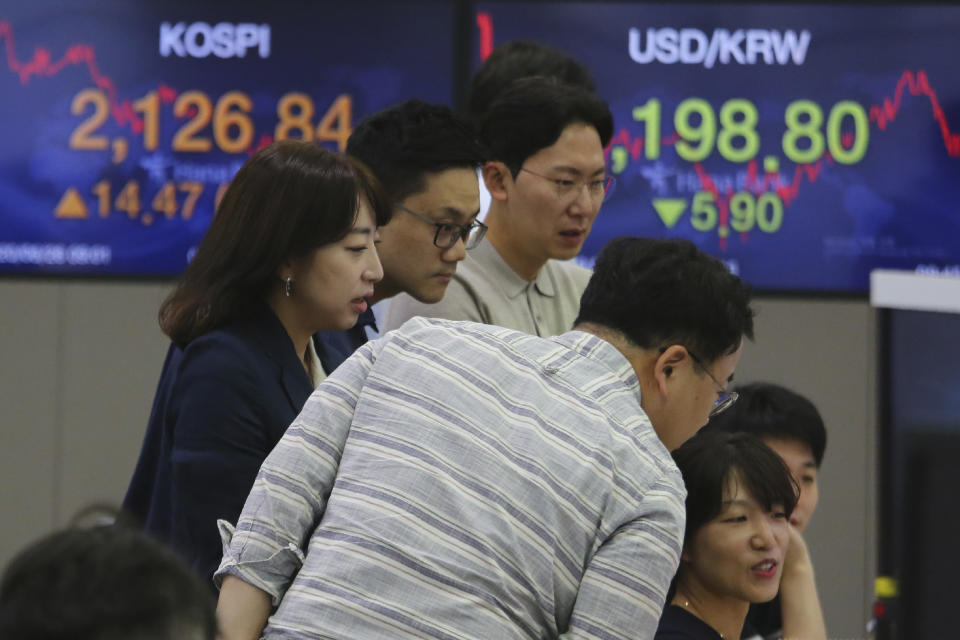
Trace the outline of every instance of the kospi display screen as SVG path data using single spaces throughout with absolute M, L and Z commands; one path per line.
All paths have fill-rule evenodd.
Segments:
M 960 36 L 960 6 L 876 5 L 692 4 L 537 2 L 477 2 L 475 65 L 496 45 L 515 39 L 535 40 L 565 50 L 590 68 L 614 115 L 615 134 L 608 152 L 609 169 L 618 182 L 600 212 L 583 254 L 589 261 L 609 239 L 622 234 L 687 238 L 722 260 L 759 290 L 865 295 L 870 270 L 877 267 L 960 272 Z
M 216 201 L 238 168 L 254 150 L 278 138 L 311 139 L 341 150 L 359 117 L 413 96 L 449 105 L 452 97 L 454 12 L 451 3 L 438 1 L 321 3 L 317 2 L 129 2 L 118 0 L 3 2 L 0 15 L 0 273 L 21 273 L 159 276 L 180 273 L 209 224 Z

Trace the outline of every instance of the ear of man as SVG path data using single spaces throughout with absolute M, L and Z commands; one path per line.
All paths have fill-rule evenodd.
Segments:
M 482 175 L 487 189 L 490 193 L 492 199 L 500 201 L 507 201 L 507 183 L 512 184 L 513 177 L 509 169 L 503 162 L 497 161 L 488 161 L 484 166 L 482 170 Z
M 673 391 L 677 380 L 678 366 L 690 357 L 686 348 L 681 345 L 671 345 L 664 350 L 656 359 L 653 364 L 653 377 L 656 383 L 656 387 L 660 393 L 665 398 L 670 396 Z

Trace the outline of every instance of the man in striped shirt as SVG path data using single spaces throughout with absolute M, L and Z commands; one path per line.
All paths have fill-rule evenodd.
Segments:
M 669 453 L 698 430 L 718 407 L 729 405 L 726 390 L 740 357 L 743 338 L 752 336 L 752 313 L 746 288 L 720 264 L 688 242 L 624 238 L 611 242 L 599 256 L 573 332 L 544 339 L 495 326 L 419 318 L 360 349 L 320 386 L 265 462 L 235 529 L 221 521 L 226 553 L 216 578 L 223 581 L 218 610 L 225 638 L 432 638 L 501 640 L 511 638 L 652 638 L 679 557 L 684 526 L 684 487 Z

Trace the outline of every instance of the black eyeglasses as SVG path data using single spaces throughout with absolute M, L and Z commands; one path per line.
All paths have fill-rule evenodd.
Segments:
M 489 227 L 478 221 L 465 225 L 437 222 L 421 214 L 411 210 L 401 205 L 396 205 L 397 208 L 423 221 L 436 227 L 436 232 L 432 243 L 437 247 L 445 250 L 453 247 L 459 240 L 463 240 L 466 250 L 475 248 L 483 238 Z
M 721 392 L 710 411 L 709 417 L 711 418 L 725 411 L 737 401 L 739 394 L 735 391 L 726 391 L 726 385 L 722 383 L 709 371 L 700 358 L 696 356 L 693 352 L 687 349 L 687 351 L 693 360 L 711 379 L 715 383 L 720 387 Z

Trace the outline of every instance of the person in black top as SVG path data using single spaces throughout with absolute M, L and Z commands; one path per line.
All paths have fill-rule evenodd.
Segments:
M 655 640 L 707 640 L 739 638 L 750 603 L 768 601 L 776 595 L 790 539 L 788 520 L 796 505 L 797 491 L 788 469 L 780 457 L 755 436 L 704 429 L 672 454 L 683 476 L 687 491 L 686 505 L 687 517 L 683 549 L 672 596 L 662 615 Z
M 777 384 L 758 382 L 736 387 L 739 399 L 736 405 L 722 415 L 711 419 L 708 428 L 718 428 L 733 432 L 745 432 L 758 436 L 786 462 L 800 490 L 797 506 L 791 515 L 791 545 L 786 560 L 778 596 L 769 602 L 752 605 L 741 635 L 742 640 L 775 640 L 781 638 L 802 638 L 814 640 L 827 637 L 815 584 L 812 563 L 802 535 L 816 508 L 819 495 L 818 474 L 826 446 L 826 432 L 823 420 L 814 404 L 804 396 Z

